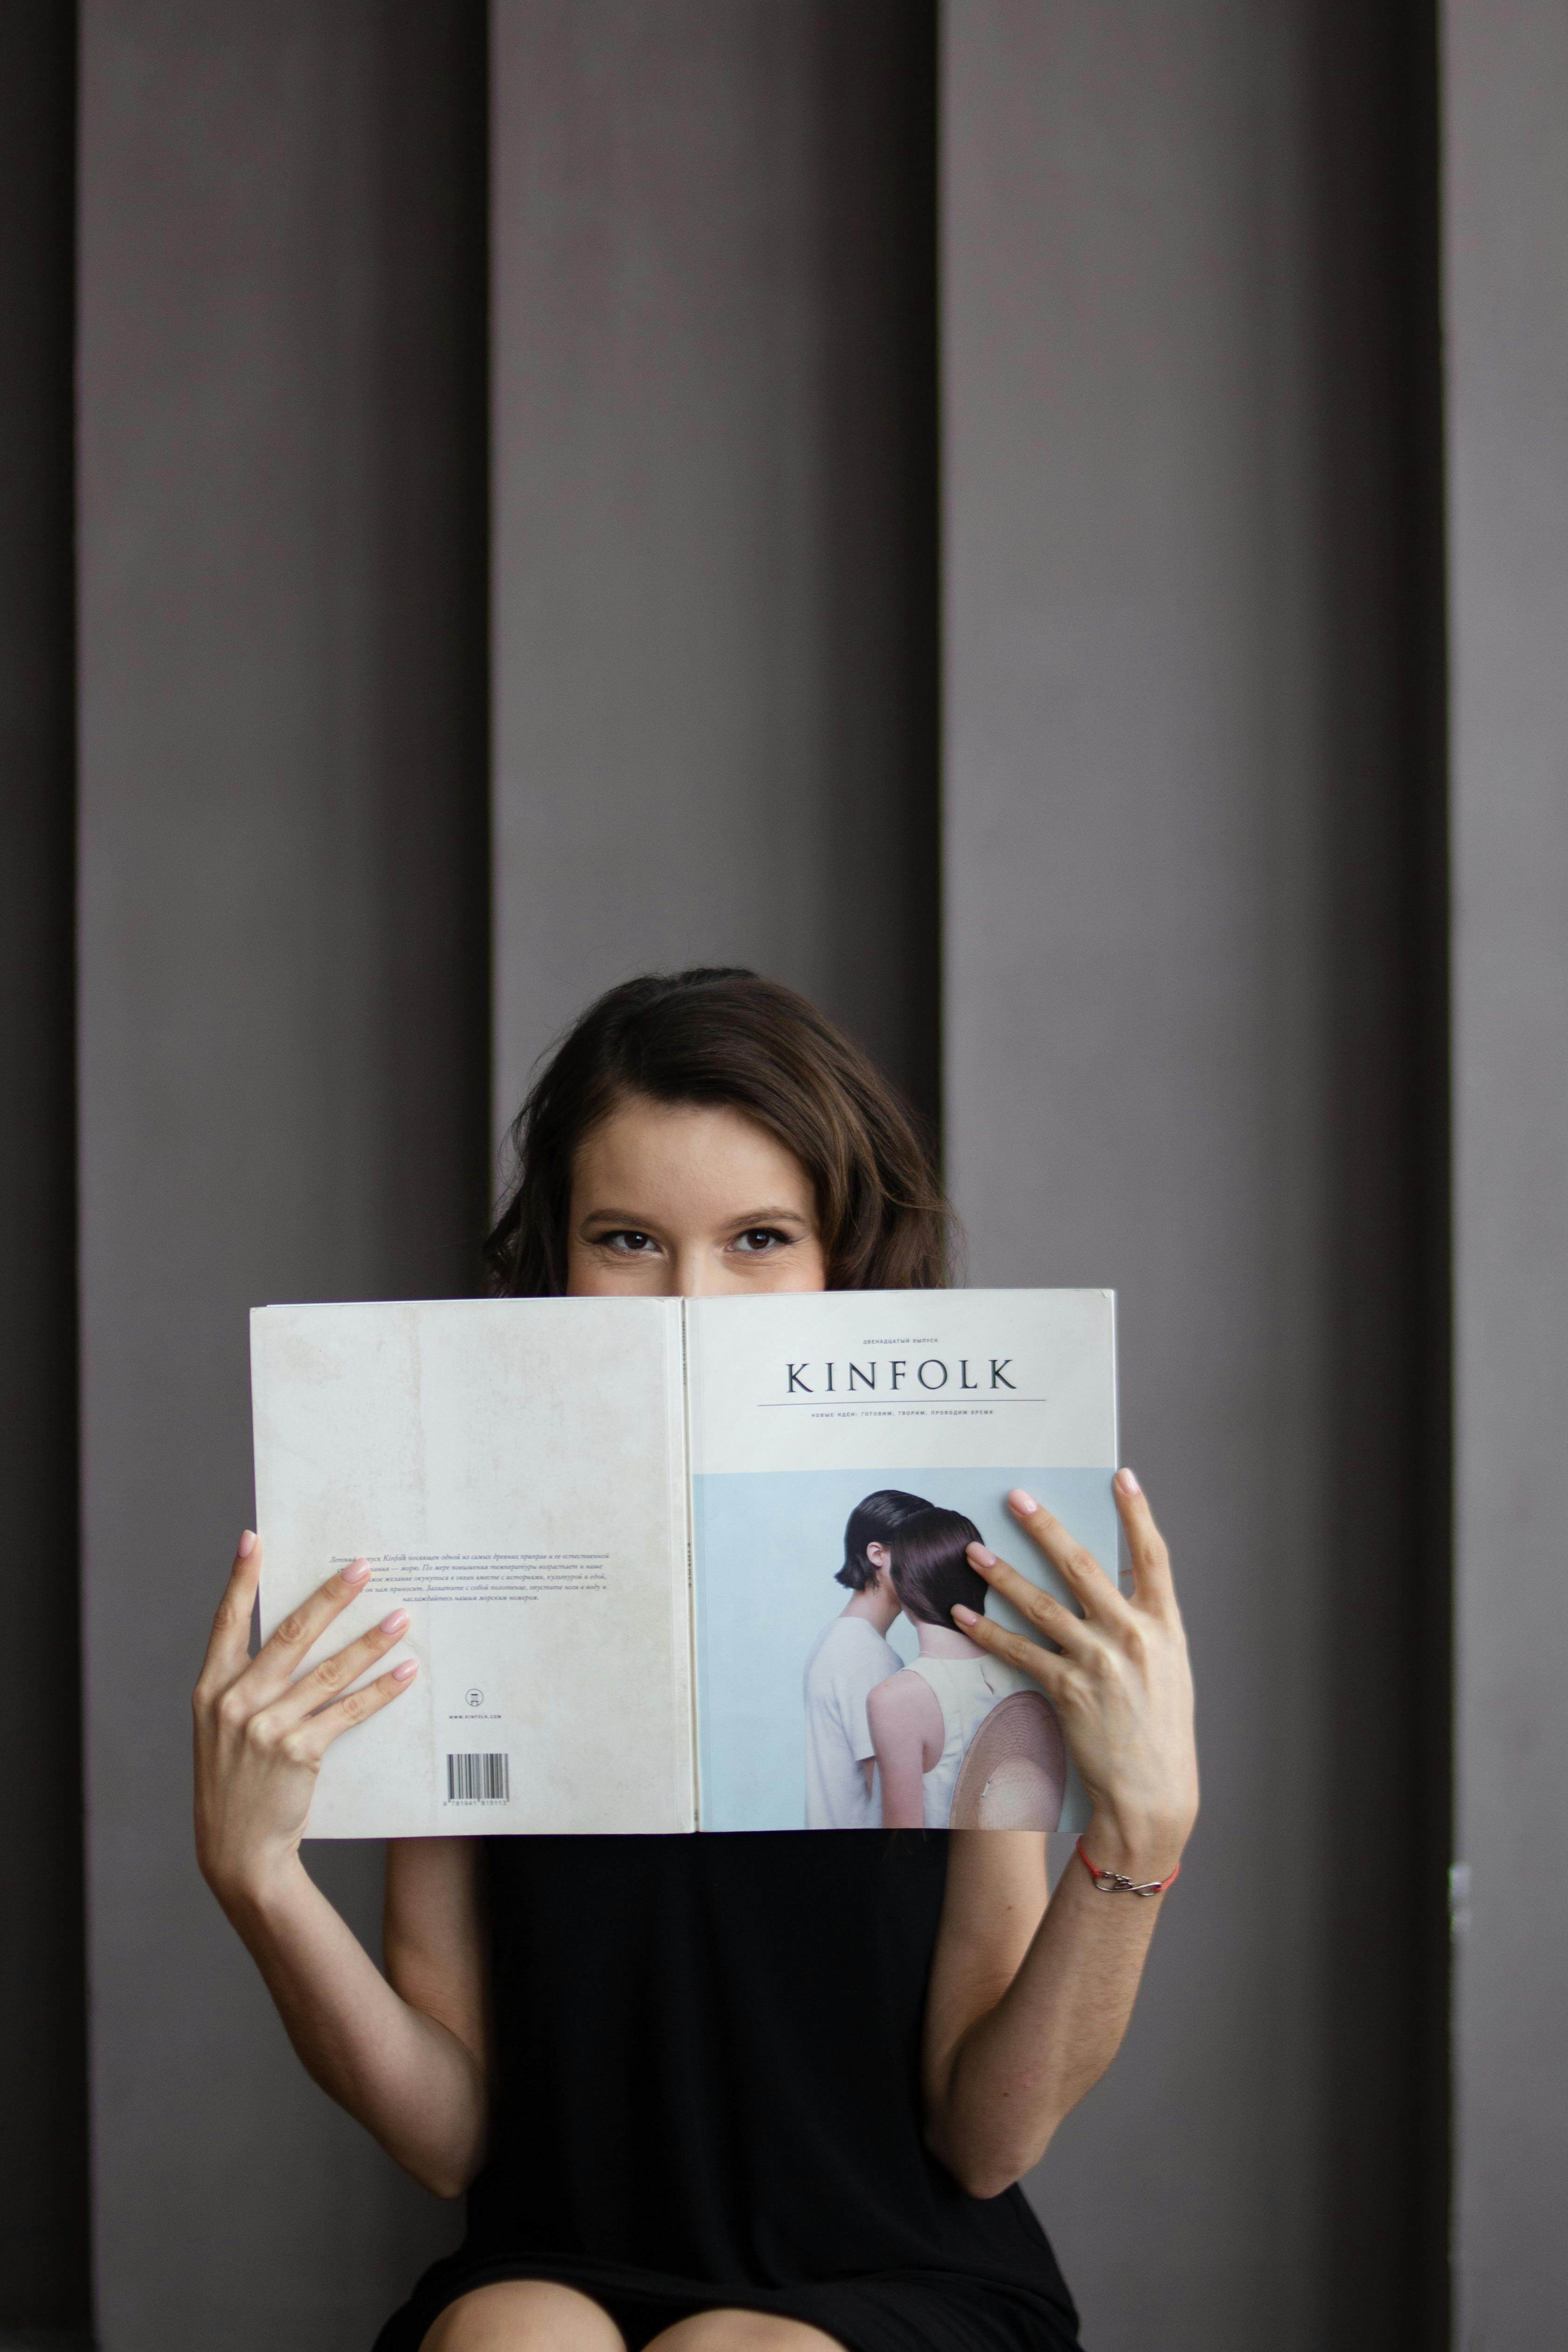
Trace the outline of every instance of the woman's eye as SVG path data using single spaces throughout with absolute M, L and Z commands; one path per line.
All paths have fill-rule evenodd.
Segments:
M 736 1237 L 733 1246 L 745 1254 L 762 1254 L 787 1244 L 789 1237 L 775 1229 L 764 1228 L 753 1228 L 746 1231 Z
M 632 1229 L 621 1229 L 600 1235 L 598 1244 L 622 1255 L 643 1255 L 652 1253 L 658 1245 L 651 1236 L 642 1232 Z

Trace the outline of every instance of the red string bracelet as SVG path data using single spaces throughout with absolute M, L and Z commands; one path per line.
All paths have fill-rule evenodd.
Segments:
M 1096 1865 L 1088 1855 L 1081 1836 L 1077 1840 L 1075 1850 L 1089 1874 L 1098 1891 L 1107 1894 L 1130 1894 L 1143 1897 L 1156 1896 L 1165 1892 L 1180 1874 L 1180 1861 L 1167 1877 L 1160 1882 L 1136 1883 L 1121 1874 Z

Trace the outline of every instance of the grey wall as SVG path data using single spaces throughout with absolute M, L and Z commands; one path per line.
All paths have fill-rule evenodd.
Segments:
M 6 1541 L 1 1575 L 12 1670 L 0 1721 L 0 1786 L 13 1793 L 6 1834 L 6 1930 L 0 1946 L 0 2325 L 86 2325 L 89 2305 L 85 2032 L 76 1555 L 75 1134 L 73 1068 L 73 467 L 71 423 L 75 41 L 71 13 L 40 0 L 0 10 L 0 1492 L 5 1496 Z
M 496 1114 L 510 1118 L 535 1055 L 594 992 L 635 971 L 702 961 L 750 962 L 805 989 L 851 1025 L 926 1108 L 935 1098 L 933 47 L 931 9 L 900 0 L 498 0 L 494 10 L 495 761 Z
M 1048 2155 L 1031 2189 L 1104 2352 L 1436 2343 L 1442 2333 L 1442 1803 L 1441 1704 L 1441 994 L 1426 967 L 1442 805 L 1431 558 L 1431 55 L 1391 11 L 963 0 L 945 12 L 942 76 L 945 1055 L 949 1165 L 978 1281 L 1119 1286 L 1126 1445 L 1172 1538 L 1198 1664 L 1205 1809 L 1123 2055 Z
M 484 20 L 479 9 L 251 0 L 90 0 L 83 17 L 80 215 L 80 1101 L 85 1600 L 95 2219 L 100 2327 L 106 2352 L 361 2345 L 456 2215 L 418 2193 L 301 2074 L 250 1964 L 198 1880 L 188 1838 L 188 1694 L 237 1532 L 251 1513 L 245 1311 L 261 1299 L 459 1292 L 471 1283 L 488 1178 L 484 699 Z M 311 1860 L 374 1944 L 378 1861 L 351 1848 Z
M 1446 265 L 1452 571 L 1457 1539 L 1457 1852 L 1470 1872 L 1468 1920 L 1458 1946 L 1456 2246 L 1462 2352 L 1521 2352 L 1560 2336 L 1568 2281 L 1559 2190 L 1568 2166 L 1568 2052 L 1563 2029 L 1568 1867 L 1559 1736 L 1568 1659 L 1568 1599 L 1559 1495 L 1568 1385 L 1568 16 L 1549 0 L 1488 7 L 1448 1 L 1445 19 Z
M 938 1095 L 936 320 L 942 259 L 944 976 L 940 1000 L 951 1169 L 980 1281 L 1115 1281 L 1122 1295 L 1128 1451 L 1154 1492 L 1184 1576 L 1203 1701 L 1205 1810 L 1114 2073 L 1030 2184 L 1103 2351 L 1434 2346 L 1445 2337 L 1442 1898 L 1447 1849 L 1447 927 L 1431 13 L 1415 5 L 881 0 L 496 0 L 487 183 L 484 10 L 407 0 L 88 0 L 81 17 L 80 1334 L 96 2231 L 106 2352 L 360 2343 L 454 2217 L 419 2198 L 302 2079 L 239 1948 L 199 1887 L 185 1832 L 187 1696 L 218 1580 L 249 1504 L 244 1308 L 256 1298 L 459 1290 L 474 1279 L 491 1115 L 507 1116 L 538 1049 L 584 995 L 647 962 L 740 958 L 797 982 L 841 1013 L 928 1108 Z M 1552 1728 L 1565 1643 L 1546 1517 L 1562 1388 L 1563 663 L 1566 314 L 1560 299 L 1568 54 L 1559 11 L 1447 8 L 1447 320 L 1455 689 L 1458 1849 L 1475 1874 L 1458 1984 L 1460 2342 L 1511 2348 L 1543 2340 L 1560 2309 Z M 37 1542 L 63 1524 L 71 1434 L 62 1222 L 71 1106 L 34 1045 L 67 1003 L 58 483 L 18 468 L 3 723 L 24 775 L 15 913 L 33 991 L 11 1098 L 30 1107 L 7 1200 L 39 1376 L 13 1399 Z M 19 1866 L 54 1940 L 4 1961 L 40 2039 L 6 2041 L 8 2105 L 70 2079 L 70 1790 Z M 3 2242 L 31 2310 L 68 2321 L 79 2281 L 79 2130 L 28 2168 Z M 58 443 L 59 328 L 21 293 L 43 373 L 16 378 L 17 446 Z M 345 1849 L 315 1865 L 374 1940 L 374 1857 Z M 22 1592 L 28 1655 L 60 1660 L 71 1612 L 56 1588 Z M 493 512 L 494 799 L 487 814 L 486 524 Z M 492 220 L 494 485 L 485 482 L 487 200 Z

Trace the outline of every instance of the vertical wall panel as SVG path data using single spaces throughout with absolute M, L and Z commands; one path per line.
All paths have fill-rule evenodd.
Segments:
M 593 992 L 647 966 L 740 961 L 805 988 L 849 1024 L 928 1108 L 935 1081 L 933 36 L 931 10 L 895 0 L 497 0 L 494 15 L 496 1113 L 510 1118 L 537 1052 Z
M 454 2225 L 304 2078 L 250 1964 L 198 1879 L 189 1840 L 188 1695 L 237 1531 L 250 1515 L 246 1310 L 256 1300 L 460 1292 L 474 1280 L 487 1179 L 484 565 L 485 29 L 482 10 L 308 1 L 90 0 L 83 17 L 80 325 L 80 1101 L 85 1596 L 97 2258 L 104 2352 L 364 2344 L 422 2254 Z M 310 1863 L 373 1940 L 379 1871 L 372 1852 L 313 1849 Z
M 6 1826 L 6 1930 L 0 1949 L 0 2326 L 85 2326 L 89 2303 L 85 2034 L 78 1657 L 75 1265 L 72 326 L 75 58 L 73 14 L 47 0 L 24 0 L 0 13 L 0 1492 L 5 1496 L 5 1610 L 10 1672 L 0 1722 L 0 1786 L 13 1793 Z
M 1467 2352 L 1520 2352 L 1561 2336 L 1568 2282 L 1559 2194 L 1568 2159 L 1568 2050 L 1563 2034 L 1568 1869 L 1560 1731 L 1568 1675 L 1568 1604 L 1560 1485 L 1568 1388 L 1568 16 L 1550 0 L 1485 6 L 1452 0 L 1445 7 L 1446 268 L 1454 741 L 1457 1682 L 1457 1847 L 1469 1879 L 1456 1955 L 1458 2344 Z
M 1164 1906 L 1143 2000 L 1118 2064 L 1047 2155 L 1032 2189 L 1104 2352 L 1435 2343 L 1441 2327 L 1442 1748 L 1431 1718 L 1444 1654 L 1410 1597 L 1444 1614 L 1433 1367 L 1442 1370 L 1440 1049 L 1424 963 L 1442 803 L 1434 707 L 1428 285 L 1431 71 L 1415 10 L 956 0 L 943 20 L 945 1066 L 950 1169 L 978 1282 L 1114 1283 L 1121 1289 L 1126 1444 L 1173 1538 L 1198 1668 L 1205 1806 L 1181 1886 Z

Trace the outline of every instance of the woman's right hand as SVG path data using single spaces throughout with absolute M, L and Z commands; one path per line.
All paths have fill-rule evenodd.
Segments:
M 194 1695 L 195 1831 L 198 1861 L 204 1875 L 225 1907 L 258 1895 L 296 1859 L 322 1755 L 334 1739 L 402 1695 L 417 1670 L 410 1659 L 357 1691 L 350 1688 L 407 1630 L 407 1612 L 399 1610 L 295 1681 L 300 1661 L 332 1620 L 362 1591 L 371 1574 L 368 1563 L 356 1559 L 282 1621 L 254 1659 L 248 1655 L 249 1629 L 260 1568 L 260 1541 L 247 1530 L 242 1537 Z

